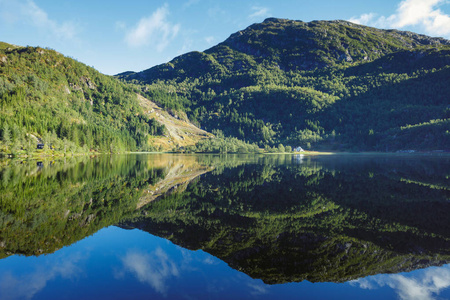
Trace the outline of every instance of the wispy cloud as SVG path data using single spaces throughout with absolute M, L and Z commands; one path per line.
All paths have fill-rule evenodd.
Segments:
M 255 6 L 251 7 L 251 9 L 252 13 L 247 17 L 250 19 L 261 18 L 268 17 L 269 15 L 269 8 L 265 7 L 258 6 Z
M 32 0 L 22 1 L 23 0 L 14 1 L 0 0 L 0 17 L 3 21 L 11 24 L 22 23 L 45 32 L 48 34 L 54 35 L 61 39 L 70 40 L 76 38 L 77 32 L 77 26 L 71 22 L 58 22 L 50 18 L 47 13 Z
M 176 265 L 160 247 L 150 254 L 144 253 L 137 251 L 129 251 L 122 260 L 125 269 L 133 274 L 141 282 L 146 283 L 153 287 L 158 292 L 164 295 L 166 294 L 168 287 L 166 282 L 170 277 L 179 277 L 179 270 Z
M 173 39 L 178 35 L 180 28 L 180 24 L 171 24 L 167 19 L 169 13 L 169 9 L 167 3 L 154 12 L 150 16 L 142 18 L 135 26 L 126 33 L 125 40 L 128 45 L 132 47 L 138 47 L 151 44 L 156 45 L 156 49 L 160 52 L 164 50 Z
M 199 0 L 187 0 L 189 1 L 185 2 L 183 6 L 184 8 L 188 8 L 199 3 L 201 1 Z
M 58 277 L 66 278 L 68 279 L 73 278 L 82 273 L 82 270 L 79 265 L 81 260 L 86 259 L 78 253 L 68 257 L 64 257 L 60 258 L 50 266 L 42 267 L 28 274 L 20 276 L 16 276 L 11 273 L 6 273 L 0 274 L 0 299 L 6 300 L 21 299 L 29 299 L 33 298 L 35 294 L 44 289 L 48 282 Z
M 226 15 L 226 11 L 222 9 L 218 2 L 215 2 L 215 5 L 211 7 L 209 7 L 207 11 L 207 15 L 211 18 L 214 18 L 220 16 Z
M 253 281 L 247 284 L 250 289 L 250 294 L 254 296 L 260 296 L 268 293 L 268 290 L 266 285 L 261 282 Z
M 373 23 L 377 16 L 375 13 L 365 13 L 367 14 L 363 14 L 358 17 L 352 17 L 349 21 L 354 23 L 368 25 Z
M 352 285 L 356 285 L 364 289 L 374 289 L 385 286 L 388 286 L 396 291 L 400 299 L 417 300 L 430 300 L 437 299 L 441 291 L 450 287 L 450 266 L 438 268 L 431 268 L 422 273 L 422 275 L 417 277 L 407 277 L 403 275 L 382 275 L 356 280 L 351 282 Z
M 207 42 L 206 43 L 210 45 L 214 42 L 215 38 L 214 36 L 208 36 L 203 39 Z
M 386 28 L 396 28 L 401 29 L 408 26 L 418 26 L 424 30 L 426 34 L 443 36 L 449 38 L 450 36 L 450 16 L 441 11 L 439 7 L 441 5 L 448 5 L 448 0 L 403 0 L 398 6 L 396 11 L 397 12 L 389 16 L 379 16 L 374 13 L 367 13 L 360 16 L 351 18 L 349 21 L 361 24 Z

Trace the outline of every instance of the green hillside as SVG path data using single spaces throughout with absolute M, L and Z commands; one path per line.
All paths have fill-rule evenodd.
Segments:
M 152 146 L 148 144 L 149 133 L 160 134 L 164 131 L 161 125 L 144 114 L 132 87 L 112 77 L 104 75 L 94 69 L 52 50 L 32 47 L 19 47 L 0 43 L 0 129 L 1 133 L 0 152 L 7 153 L 34 152 L 38 143 L 44 143 L 46 147 L 65 152 L 111 151 L 136 150 L 147 150 Z
M 157 103 L 168 109 L 183 110 L 188 114 L 189 118 L 209 131 L 222 130 L 226 136 L 232 136 L 251 142 L 256 142 L 260 147 L 284 145 L 329 149 L 392 151 L 402 149 L 434 150 L 450 148 L 450 109 L 449 105 L 450 85 L 450 41 L 396 30 L 381 30 L 344 21 L 321 21 L 305 22 L 271 18 L 231 35 L 227 40 L 204 52 L 192 52 L 178 57 L 170 62 L 138 73 L 129 72 L 121 73 L 118 77 L 140 85 L 142 92 L 149 96 L 160 95 Z

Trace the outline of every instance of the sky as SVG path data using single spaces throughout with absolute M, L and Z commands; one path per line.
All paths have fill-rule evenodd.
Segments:
M 345 20 L 378 28 L 406 30 L 437 37 L 450 38 L 450 0 L 271 0 L 229 0 L 225 1 L 213 0 L 130 0 L 126 1 L 100 0 L 0 0 L 0 41 L 22 46 L 38 46 L 52 49 L 95 68 L 105 74 L 112 75 L 126 71 L 141 71 L 156 65 L 167 62 L 177 56 L 190 51 L 203 51 L 223 41 L 233 33 L 243 29 L 268 17 L 283 18 L 308 22 L 315 20 Z

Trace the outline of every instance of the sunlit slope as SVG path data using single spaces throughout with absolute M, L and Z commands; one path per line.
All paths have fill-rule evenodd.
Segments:
M 149 95 L 164 94 L 159 103 L 163 107 L 184 110 L 189 118 L 206 130 L 222 130 L 225 134 L 258 143 L 260 147 L 282 144 L 286 145 L 341 150 L 367 150 L 392 151 L 404 149 L 427 150 L 445 150 L 450 148 L 449 125 L 450 110 L 448 105 L 450 66 L 450 42 L 445 39 L 394 30 L 383 30 L 342 21 L 321 21 L 305 22 L 271 18 L 233 34 L 223 42 L 203 52 L 193 52 L 182 55 L 167 63 L 136 73 L 128 72 L 118 76 L 127 80 L 141 83 L 143 92 Z

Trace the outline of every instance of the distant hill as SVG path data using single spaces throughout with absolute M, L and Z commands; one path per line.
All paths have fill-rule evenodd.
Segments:
M 180 145 L 192 145 L 208 135 L 204 132 L 192 125 L 186 117 L 175 124 L 171 122 L 170 127 L 144 110 L 147 102 L 138 99 L 139 90 L 132 85 L 124 83 L 113 77 L 101 74 L 94 69 L 52 50 L 38 47 L 20 47 L 0 42 L 0 103 L 1 107 L 0 118 L 0 153 L 9 153 L 18 154 L 35 152 L 38 143 L 43 143 L 47 150 L 63 152 L 87 152 L 91 151 L 112 152 L 144 150 L 169 150 Z M 160 108 L 160 115 L 167 115 L 167 120 L 172 117 Z M 154 143 L 157 137 L 166 142 Z M 188 127 L 192 129 L 186 133 L 183 129 Z M 176 136 L 171 135 L 176 131 Z M 178 130 L 179 125 L 182 129 Z
M 450 41 L 397 30 L 384 30 L 358 25 L 345 21 L 315 21 L 307 23 L 299 21 L 271 18 L 231 35 L 227 40 L 203 52 L 193 52 L 182 55 L 167 63 L 139 72 L 127 72 L 117 75 L 122 79 L 142 85 L 142 91 L 151 95 L 165 93 L 158 101 L 163 107 L 185 111 L 189 118 L 207 130 L 221 129 L 225 135 L 234 136 L 264 146 L 286 145 L 343 150 L 367 150 L 390 151 L 404 149 L 431 150 L 450 149 L 450 84 Z

